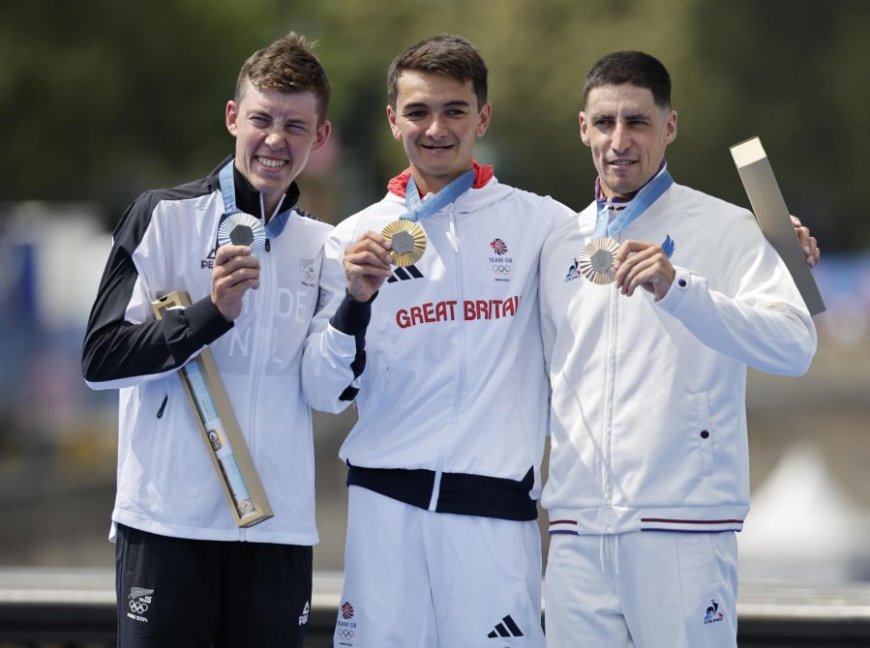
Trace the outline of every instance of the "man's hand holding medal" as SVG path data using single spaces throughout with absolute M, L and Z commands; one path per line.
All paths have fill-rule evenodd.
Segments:
M 391 276 L 391 269 L 390 240 L 381 234 L 373 231 L 368 231 L 358 240 L 347 247 L 344 255 L 343 264 L 347 282 L 347 290 L 351 297 L 357 302 L 368 302 L 380 288 L 386 279 Z
M 675 277 L 675 270 L 661 245 L 630 240 L 622 243 L 617 250 L 614 256 L 615 275 L 614 279 L 617 287 L 623 295 L 632 296 L 637 287 L 642 287 L 654 295 L 657 301 L 662 299 L 669 289 Z

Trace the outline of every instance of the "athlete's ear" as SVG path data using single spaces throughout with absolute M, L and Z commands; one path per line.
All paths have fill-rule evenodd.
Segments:
M 578 117 L 580 138 L 583 144 L 587 146 L 590 146 L 588 135 L 588 123 L 587 118 L 584 111 L 580 111 Z
M 387 105 L 386 110 L 388 120 L 391 130 L 393 137 L 397 140 L 401 140 L 401 132 L 398 127 L 397 122 L 397 116 L 395 110 L 389 105 Z
M 676 111 L 672 110 L 667 114 L 666 127 L 666 143 L 669 144 L 674 141 L 677 135 L 677 126 L 678 116 Z
M 234 138 L 237 134 L 238 128 L 238 106 L 234 100 L 229 100 L 226 105 L 225 114 L 225 121 L 227 129 Z
M 320 150 L 327 142 L 331 133 L 331 121 L 325 120 L 317 126 L 316 137 L 311 150 L 313 152 Z
M 486 132 L 491 122 L 492 114 L 492 106 L 490 102 L 486 102 L 479 112 L 479 122 L 476 129 L 476 135 L 478 138 L 483 136 Z

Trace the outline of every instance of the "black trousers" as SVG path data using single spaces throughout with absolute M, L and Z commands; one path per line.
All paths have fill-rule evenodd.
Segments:
M 259 543 L 188 540 L 157 535 L 117 524 L 116 557 L 116 590 L 118 605 L 118 648 L 297 648 L 302 646 L 307 629 L 312 587 L 312 547 Z

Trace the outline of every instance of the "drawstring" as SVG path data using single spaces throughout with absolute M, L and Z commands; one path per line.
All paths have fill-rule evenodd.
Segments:
M 613 534 L 614 541 L 613 542 L 613 549 L 615 557 L 614 566 L 615 564 L 615 572 L 618 576 L 620 572 L 619 566 L 620 562 L 619 554 L 620 556 L 619 545 L 619 540 L 620 534 L 616 533 L 618 534 Z
M 600 564 L 601 572 L 604 573 L 605 571 L 604 550 L 605 534 L 600 535 L 599 552 Z
M 606 567 L 605 562 L 605 543 L 609 537 L 611 540 L 611 552 L 613 556 L 613 563 L 615 574 L 619 576 L 620 570 L 619 545 L 619 533 L 610 534 L 604 533 L 599 536 L 600 540 L 599 545 L 599 556 L 600 566 L 602 573 L 605 572 Z

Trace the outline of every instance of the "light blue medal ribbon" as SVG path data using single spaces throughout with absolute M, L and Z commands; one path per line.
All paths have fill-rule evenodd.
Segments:
M 647 210 L 673 183 L 673 179 L 665 168 L 639 191 L 626 207 L 611 221 L 607 204 L 598 208 L 596 225 L 592 240 L 583 248 L 577 261 L 577 270 L 591 282 L 601 285 L 613 282 L 616 276 L 615 261 L 619 244 L 614 238 Z
M 426 235 L 418 221 L 439 211 L 457 199 L 473 186 L 475 170 L 471 169 L 456 178 L 425 201 L 421 200 L 414 178 L 410 175 L 405 192 L 405 203 L 408 211 L 397 220 L 389 223 L 381 233 L 391 242 L 390 255 L 393 263 L 401 268 L 411 266 L 422 258 L 426 247 Z M 447 235 L 455 250 L 457 245 L 451 223 L 451 230 Z
M 233 173 L 234 157 L 219 171 L 219 185 L 224 204 L 224 211 L 219 228 L 219 239 L 221 238 L 220 231 L 225 222 L 230 225 L 228 221 L 233 220 L 232 225 L 238 225 L 243 219 L 235 215 L 243 214 L 236 205 L 235 194 L 235 186 Z M 244 219 L 244 224 L 254 230 L 254 242 L 259 249 L 259 253 L 252 245 L 255 255 L 261 253 L 266 241 L 276 238 L 284 229 L 293 209 L 293 204 L 271 218 L 264 228 L 259 218 L 249 215 L 251 219 L 256 220 L 260 230 L 264 230 L 263 243 L 258 243 L 258 228 L 248 221 L 250 219 Z
M 615 237 L 642 214 L 673 184 L 673 179 L 665 167 L 655 178 L 645 185 L 624 209 L 611 221 L 608 217 L 608 210 L 606 205 L 598 209 L 596 224 L 594 238 Z
M 472 169 L 456 178 L 425 202 L 421 200 L 413 175 L 409 178 L 405 193 L 405 201 L 408 212 L 399 218 L 409 220 L 416 222 L 437 212 L 458 198 L 473 186 L 474 178 L 474 170 Z

